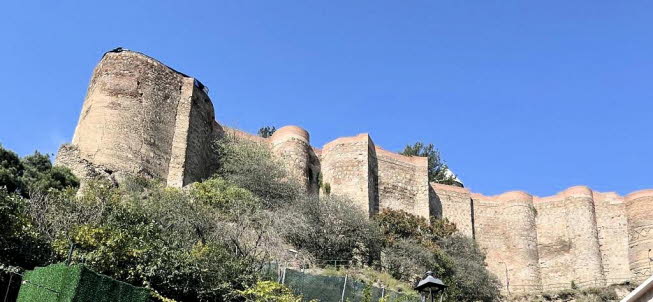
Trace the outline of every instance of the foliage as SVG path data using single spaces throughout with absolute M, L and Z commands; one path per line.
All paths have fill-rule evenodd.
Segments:
M 14 193 L 8 193 L 6 188 L 0 188 L 0 220 L 4 224 L 0 231 L 0 263 L 6 263 L 25 268 L 32 268 L 45 262 L 50 253 L 49 245 L 39 235 L 37 231 L 32 224 L 30 217 L 26 213 L 27 201 L 22 197 Z
M 277 130 L 275 126 L 267 126 L 263 127 L 258 130 L 258 135 L 264 138 L 266 138 L 272 136 L 276 130 Z
M 480 250 L 477 244 L 470 238 L 457 234 L 438 240 L 438 242 L 442 249 L 453 260 L 453 268 L 454 274 L 449 278 L 451 286 L 447 291 L 447 296 L 454 301 L 497 301 L 499 298 L 499 291 L 500 283 L 496 276 L 492 274 L 487 270 L 485 262 L 485 256 Z
M 408 239 L 416 241 L 420 244 L 427 246 L 435 245 L 438 240 L 451 236 L 457 231 L 455 224 L 451 223 L 446 219 L 439 219 L 432 217 L 431 222 L 427 221 L 424 217 L 416 216 L 402 210 L 397 210 L 385 209 L 373 217 L 380 227 L 386 239 L 391 243 L 399 239 Z
M 246 301 L 267 302 L 302 302 L 302 297 L 294 294 L 290 289 L 279 283 L 270 281 L 258 281 L 255 285 L 248 289 L 239 292 L 244 297 Z
M 371 264 L 377 258 L 381 248 L 382 238 L 377 225 L 368 219 L 365 214 L 348 200 L 332 196 L 327 196 L 320 198 L 313 196 L 308 196 L 296 202 L 285 212 L 290 214 L 286 219 L 286 224 L 293 226 L 287 228 L 285 234 L 290 243 L 296 247 L 307 251 L 319 260 L 355 260 L 361 263 Z
M 283 167 L 283 163 L 274 158 L 269 150 L 258 143 L 249 141 L 231 135 L 227 135 L 216 142 L 217 151 L 220 155 L 219 170 L 218 174 L 231 183 L 250 191 L 260 198 L 264 205 L 271 208 L 284 203 L 288 203 L 300 196 L 302 191 L 299 185 L 291 181 Z
M 236 205 L 251 204 L 253 194 L 214 178 L 201 186 L 194 186 L 185 191 L 163 187 L 161 183 L 140 181 L 117 188 L 101 182 L 89 182 L 81 196 L 62 194 L 49 194 L 32 199 L 33 217 L 40 217 L 38 223 L 44 233 L 52 237 L 53 246 L 59 259 L 65 256 L 70 242 L 77 246 L 73 261 L 82 262 L 97 271 L 135 285 L 151 287 L 165 296 L 183 301 L 224 300 L 237 299 L 237 290 L 243 289 L 255 280 L 255 272 L 260 267 L 259 258 L 264 258 L 269 249 L 265 244 L 270 233 L 263 217 L 255 215 L 250 206 L 236 214 L 232 210 Z M 193 283 L 187 280 L 200 280 Z
M 429 181 L 444 184 L 458 186 L 462 186 L 462 185 L 448 167 L 446 163 L 441 158 L 440 153 L 433 144 L 424 145 L 422 142 L 416 142 L 415 144 L 406 146 L 400 154 L 408 156 L 419 156 L 428 158 L 428 173 Z
M 363 290 L 363 296 L 361 300 L 361 302 L 372 302 L 372 288 L 371 284 L 367 284 Z
M 66 168 L 62 167 L 53 167 L 48 155 L 42 154 L 37 151 L 33 154 L 20 159 L 17 154 L 0 146 L 0 187 L 6 187 L 9 193 L 17 192 L 25 197 L 29 197 L 30 192 L 52 190 L 62 190 L 69 187 L 77 188 L 79 183 L 75 176 Z
M 455 225 L 445 220 L 432 217 L 429 224 L 426 219 L 401 211 L 385 210 L 375 216 L 386 239 L 382 262 L 383 267 L 395 278 L 406 281 L 415 282 L 424 277 L 424 272 L 431 270 L 448 285 L 447 296 L 447 301 L 496 301 L 499 297 L 499 280 L 489 272 L 485 265 L 485 257 L 473 240 L 457 233 Z
M 8 192 L 15 192 L 20 190 L 23 186 L 21 179 L 22 173 L 24 168 L 17 154 L 9 150 L 5 149 L 0 145 L 0 187 L 6 187 Z
M 382 262 L 383 266 L 394 278 L 408 282 L 415 283 L 424 277 L 425 271 L 433 271 L 435 275 L 441 278 L 453 274 L 453 263 L 449 256 L 444 253 L 441 249 L 433 246 L 425 246 L 416 241 L 409 239 L 400 239 L 384 249 L 384 256 Z
M 354 266 L 345 269 L 341 268 L 327 267 L 317 271 L 320 275 L 329 276 L 339 276 L 343 277 L 347 274 L 351 279 L 360 280 L 366 283 L 378 283 L 383 285 L 388 290 L 396 292 L 408 293 L 409 294 L 413 292 L 413 284 L 395 278 L 388 273 L 371 267 L 358 267 Z
M 58 190 L 62 190 L 69 187 L 75 188 L 79 186 L 79 182 L 76 178 L 67 168 L 55 166 L 53 167 L 48 155 L 42 154 L 37 151 L 32 155 L 27 156 L 22 159 L 24 169 L 22 180 L 24 184 L 24 189 L 26 192 L 45 191 L 52 189 Z

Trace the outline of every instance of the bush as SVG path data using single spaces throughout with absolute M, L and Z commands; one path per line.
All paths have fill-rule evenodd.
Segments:
M 266 302 L 302 302 L 302 297 L 294 294 L 290 289 L 279 283 L 270 281 L 259 281 L 252 287 L 246 290 L 240 291 L 240 293 L 245 300 L 245 301 Z
M 371 264 L 379 255 L 383 240 L 376 224 L 368 219 L 366 214 L 352 204 L 349 200 L 331 196 L 319 198 L 315 196 L 308 196 L 297 201 L 286 210 L 286 226 L 285 235 L 289 242 L 296 247 L 307 251 L 319 260 L 354 260 L 360 263 Z
M 387 270 L 394 278 L 408 282 L 415 283 L 423 278 L 425 272 L 431 271 L 440 278 L 451 275 L 453 268 L 452 260 L 439 249 L 426 247 L 414 240 L 408 239 L 398 239 L 392 244 L 384 249 L 382 260 L 383 268 Z
M 283 167 L 283 163 L 274 157 L 268 148 L 257 143 L 238 138 L 231 135 L 226 135 L 216 142 L 217 151 L 220 155 L 218 174 L 225 179 L 239 187 L 246 189 L 258 196 L 267 207 L 275 207 L 281 204 L 290 202 L 303 194 L 300 186 L 289 178 L 286 171 Z
M 222 301 L 237 299 L 237 291 L 245 288 L 256 280 L 256 272 L 262 260 L 257 258 L 266 254 L 269 230 L 263 227 L 265 219 L 255 216 L 256 210 L 240 211 L 238 215 L 224 209 L 232 209 L 239 205 L 252 203 L 252 194 L 216 178 L 203 185 L 184 190 L 165 188 L 161 183 L 139 180 L 117 188 L 102 182 L 89 182 L 81 196 L 60 193 L 43 195 L 32 199 L 33 216 L 41 218 L 37 221 L 44 232 L 54 237 L 52 244 L 59 260 L 66 256 L 70 242 L 77 246 L 72 260 L 78 263 L 82 262 L 97 271 L 138 286 L 149 286 L 167 297 L 187 301 L 217 300 Z
M 385 237 L 391 245 L 393 241 L 400 239 L 409 239 L 417 241 L 420 244 L 426 246 L 437 246 L 437 242 L 442 239 L 451 236 L 457 232 L 456 226 L 445 219 L 439 219 L 432 217 L 430 223 L 423 217 L 417 216 L 401 210 L 395 210 L 385 209 L 372 218 L 378 222 Z
M 444 252 L 452 259 L 453 267 L 453 275 L 448 278 L 451 285 L 447 292 L 449 297 L 455 301 L 496 301 L 500 298 L 499 293 L 500 282 L 497 277 L 487 270 L 485 262 L 485 256 L 480 250 L 477 244 L 470 238 L 455 233 L 454 235 L 440 239 L 439 244 Z
M 424 272 L 431 270 L 448 285 L 447 296 L 447 301 L 496 301 L 499 297 L 499 280 L 487 270 L 485 263 L 485 257 L 473 240 L 457 233 L 455 225 L 447 221 L 432 217 L 430 223 L 424 218 L 413 215 L 403 211 L 385 210 L 375 216 L 387 241 L 384 250 L 382 261 L 382 265 L 393 277 L 406 281 L 415 282 L 424 277 Z

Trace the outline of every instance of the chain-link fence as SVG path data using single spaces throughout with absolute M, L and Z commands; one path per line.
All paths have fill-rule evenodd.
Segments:
M 396 292 L 351 278 L 349 275 L 341 276 L 335 276 L 317 275 L 304 272 L 301 268 L 295 268 L 281 267 L 274 263 L 271 263 L 264 268 L 263 274 L 267 279 L 276 281 L 287 286 L 296 293 L 301 295 L 306 302 L 314 299 L 324 302 L 355 301 L 364 301 L 367 295 L 371 301 L 378 301 L 383 298 L 386 301 L 398 302 L 403 301 L 409 302 L 416 301 L 420 301 L 420 299 L 414 295 Z M 325 266 L 339 270 L 349 268 L 351 264 L 349 261 L 332 260 L 323 261 Z

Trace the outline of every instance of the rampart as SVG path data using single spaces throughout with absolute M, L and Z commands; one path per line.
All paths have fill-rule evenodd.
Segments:
M 219 156 L 213 147 L 213 142 L 226 132 L 267 146 L 284 165 L 289 175 L 313 194 L 332 194 L 346 197 L 370 216 L 384 209 L 402 210 L 426 218 L 433 216 L 445 218 L 455 223 L 462 234 L 473 237 L 486 253 L 488 268 L 499 277 L 507 291 L 533 291 L 569 288 L 572 283 L 580 287 L 598 286 L 640 279 L 651 274 L 651 251 L 653 244 L 653 190 L 635 192 L 623 198 L 614 193 L 595 192 L 586 187 L 573 187 L 550 197 L 535 197 L 523 192 L 510 192 L 494 196 L 473 193 L 465 188 L 429 183 L 427 158 L 410 157 L 387 151 L 376 145 L 368 134 L 338 138 L 324 145 L 322 149 L 311 146 L 309 132 L 297 126 L 281 127 L 270 138 L 262 138 L 216 122 L 214 109 L 206 88 L 198 80 L 180 73 L 145 55 L 130 51 L 114 51 L 106 54 L 94 70 L 72 143 L 61 147 L 55 163 L 67 166 L 80 178 L 105 177 L 117 182 L 126 175 L 132 174 L 165 180 L 169 186 L 181 187 L 211 176 L 216 170 Z

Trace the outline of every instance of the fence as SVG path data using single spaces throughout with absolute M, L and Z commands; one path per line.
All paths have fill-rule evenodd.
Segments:
M 271 263 L 264 269 L 263 274 L 265 278 L 277 281 L 287 286 L 296 293 L 302 295 L 304 300 L 308 301 L 314 299 L 324 302 L 353 301 L 364 301 L 364 297 L 367 293 L 372 301 L 378 301 L 383 297 L 385 301 L 394 302 L 407 301 L 405 302 L 420 301 L 420 298 L 413 294 L 400 293 L 375 286 L 353 279 L 348 276 L 334 276 L 316 275 L 303 272 L 301 269 L 281 268 L 276 263 Z M 348 262 L 342 262 L 331 260 L 324 262 L 328 264 L 336 263 L 331 267 L 339 268 L 348 267 Z
M 107 301 L 144 302 L 149 300 L 150 291 L 144 288 L 139 288 L 91 271 L 82 265 L 69 266 L 64 264 L 54 264 L 46 267 L 42 267 L 19 274 L 19 270 L 2 266 L 2 272 L 9 277 L 3 301 L 45 301 Z M 15 287 L 20 283 L 20 289 L 16 294 Z

